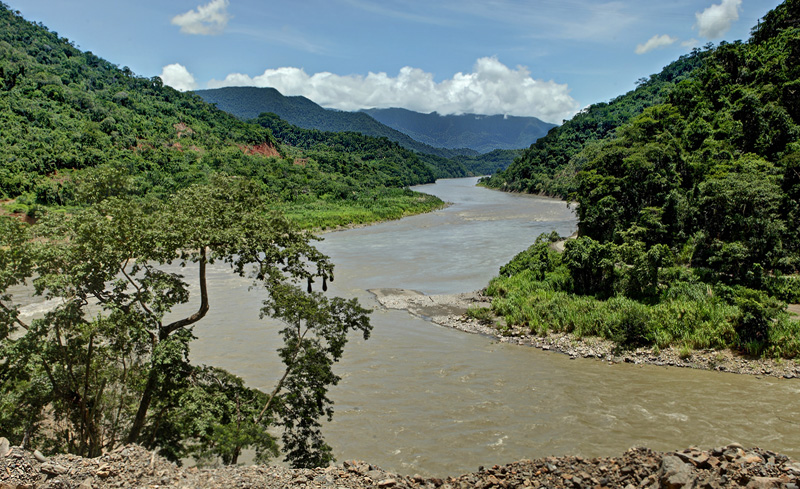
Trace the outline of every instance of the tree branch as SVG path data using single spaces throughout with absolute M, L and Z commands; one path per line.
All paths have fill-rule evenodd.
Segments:
M 10 315 L 13 315 L 14 319 L 15 324 L 16 323 L 24 329 L 27 330 L 29 329 L 29 326 L 20 320 L 14 313 L 14 311 L 1 302 L 0 303 L 0 309 L 1 309 Z
M 209 310 L 209 306 L 206 274 L 207 254 L 205 245 L 200 248 L 199 271 L 199 277 L 201 301 L 198 311 L 190 316 L 161 327 L 160 335 L 162 340 L 174 332 L 181 328 L 188 326 L 198 321 L 204 317 Z
M 128 257 L 123 265 L 120 270 L 127 280 L 133 286 L 137 293 L 137 301 L 146 312 L 152 317 L 154 315 L 150 309 L 146 305 L 142 299 L 141 295 L 141 289 L 135 281 L 130 277 L 126 271 L 126 269 L 130 260 L 130 257 Z

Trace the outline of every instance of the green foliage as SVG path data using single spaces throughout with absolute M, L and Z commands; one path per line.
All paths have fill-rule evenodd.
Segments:
M 565 167 L 578 173 L 574 179 L 564 173 L 562 185 L 575 189 L 580 237 L 567 243 L 559 268 L 544 253 L 521 255 L 506 266 L 490 288 L 498 295 L 493 305 L 512 324 L 527 324 L 538 330 L 556 329 L 586 331 L 616 340 L 622 345 L 681 345 L 686 348 L 736 348 L 751 354 L 797 356 L 800 324 L 786 315 L 782 301 L 797 301 L 800 296 L 800 231 L 797 224 L 800 213 L 800 130 L 795 89 L 800 81 L 800 1 L 790 0 L 766 15 L 748 43 L 726 43 L 683 58 L 663 73 L 607 106 L 614 111 L 579 129 L 581 123 L 601 113 L 596 105 L 553 131 L 493 182 L 510 189 L 553 193 L 549 178 Z M 635 110 L 630 96 L 646 95 Z M 601 121 L 610 130 L 598 133 Z M 588 319 L 576 317 L 580 310 Z
M 332 402 L 327 396 L 328 387 L 339 383 L 340 377 L 333 373 L 332 366 L 341 358 L 349 331 L 360 331 L 366 340 L 371 330 L 367 310 L 360 307 L 356 299 L 346 301 L 340 298 L 329 300 L 318 293 L 306 293 L 293 286 L 281 285 L 273 287 L 262 313 L 283 320 L 287 325 L 281 332 L 285 345 L 279 349 L 279 354 L 287 370 L 277 386 L 287 391 L 279 400 L 277 410 L 281 416 L 281 423 L 284 427 L 283 444 L 287 459 L 296 467 L 310 467 L 327 466 L 333 459 L 331 447 L 326 444 L 322 436 L 319 418 L 326 417 L 330 420 L 333 414 Z
M 255 120 L 259 124 L 268 129 L 281 141 L 292 146 L 306 150 L 308 156 L 317 160 L 321 170 L 327 173 L 338 173 L 355 178 L 366 185 L 383 184 L 391 181 L 391 186 L 406 186 L 433 182 L 437 178 L 467 176 L 466 170 L 458 164 L 444 158 L 417 154 L 384 137 L 378 138 L 354 132 L 325 132 L 313 129 L 302 129 L 284 121 L 274 114 L 262 114 Z M 343 153 L 347 155 L 347 160 L 338 156 Z
M 563 262 L 572 278 L 573 289 L 577 294 L 586 295 L 593 295 L 599 297 L 609 297 L 613 295 L 616 272 L 617 255 L 616 248 L 613 244 L 603 244 L 590 238 L 581 237 L 566 243 L 563 258 Z
M 242 449 L 252 447 L 262 458 L 275 453 L 276 443 L 266 429 L 277 424 L 284 426 L 284 446 L 289 461 L 299 466 L 330 461 L 330 452 L 322 439 L 317 418 L 333 414 L 325 391 L 339 380 L 330 367 L 341 357 L 348 333 L 355 330 L 367 337 L 371 328 L 366 312 L 354 300 L 328 299 L 317 293 L 299 291 L 297 284 L 332 278 L 333 265 L 311 245 L 313 237 L 270 209 L 256 183 L 240 178 L 213 178 L 209 184 L 187 187 L 164 201 L 112 197 L 70 214 L 48 213 L 29 229 L 8 218 L 0 218 L 0 277 L 2 289 L 2 350 L 0 404 L 8 408 L 0 417 L 0 430 L 25 443 L 92 456 L 126 442 L 139 442 L 175 460 L 188 455 L 217 456 L 227 463 L 235 463 Z M 281 354 L 288 373 L 270 396 L 246 387 L 241 380 L 219 369 L 192 366 L 188 361 L 193 325 L 204 318 L 210 307 L 206 281 L 206 265 L 214 260 L 229 264 L 235 274 L 252 279 L 262 290 L 268 305 L 261 313 L 287 322 Z M 19 321 L 10 287 L 31 279 L 37 295 L 60 302 L 42 318 L 26 324 Z M 183 273 L 196 274 L 200 298 L 191 297 Z M 177 318 L 170 312 L 180 305 L 192 303 L 197 307 L 196 312 Z M 301 335 L 292 333 L 302 325 Z
M 501 170 L 504 170 L 510 166 L 514 160 L 522 154 L 523 150 L 519 149 L 496 149 L 487 153 L 476 156 L 457 156 L 452 159 L 460 163 L 474 175 L 490 175 Z
M 525 270 L 530 270 L 535 280 L 543 281 L 547 273 L 552 271 L 561 264 L 561 255 L 552 248 L 551 244 L 561 239 L 555 231 L 554 231 L 549 234 L 543 234 L 538 237 L 533 245 L 526 250 L 518 254 L 506 265 L 500 268 L 500 276 L 510 276 L 515 275 Z
M 636 89 L 605 103 L 593 104 L 559 126 L 550 130 L 546 136 L 538 140 L 506 169 L 483 181 L 486 186 L 506 190 L 542 194 L 567 198 L 577 190 L 575 175 L 585 166 L 586 158 L 580 154 L 583 149 L 595 142 L 614 137 L 617 129 L 641 113 L 647 108 L 664 102 L 669 91 L 683 80 L 687 79 L 702 63 L 708 52 L 696 50 L 663 69 L 661 73 L 652 75 L 641 81 Z

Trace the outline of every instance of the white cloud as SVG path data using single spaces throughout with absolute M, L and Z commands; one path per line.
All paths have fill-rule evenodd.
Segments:
M 194 90 L 197 86 L 194 76 L 182 65 L 175 63 L 163 67 L 160 76 L 164 84 L 181 91 Z
M 180 31 L 187 34 L 210 35 L 222 34 L 231 16 L 227 11 L 229 4 L 229 0 L 213 0 L 205 5 L 200 5 L 195 9 L 176 16 L 172 18 L 171 23 L 180 26 Z
M 499 114 L 522 116 L 534 116 L 546 121 L 559 123 L 575 114 L 580 105 L 569 95 L 570 88 L 565 84 L 533 79 L 527 68 L 519 66 L 515 69 L 509 68 L 493 57 L 485 57 L 477 60 L 472 73 L 457 73 L 450 79 L 435 83 L 433 74 L 411 67 L 403 67 L 395 78 L 383 73 L 370 73 L 366 76 L 356 75 L 343 76 L 325 72 L 309 75 L 302 69 L 291 67 L 268 69 L 262 74 L 254 77 L 239 73 L 229 74 L 223 81 L 212 80 L 208 83 L 209 89 L 230 86 L 248 86 L 273 87 L 285 95 L 302 95 L 325 107 L 351 111 L 366 108 L 380 108 L 399 107 L 426 113 L 435 111 L 441 114 L 454 114 L 473 113 L 490 115 Z
M 737 21 L 739 17 L 739 10 L 743 0 L 722 0 L 720 4 L 716 4 L 712 5 L 703 11 L 695 13 L 697 21 L 695 26 L 698 30 L 700 36 L 710 39 L 718 39 L 729 30 L 733 22 Z
M 656 35 L 649 39 L 646 43 L 642 44 L 638 44 L 635 50 L 635 54 L 644 54 L 652 50 L 668 46 L 678 41 L 678 38 L 673 37 L 665 34 L 666 35 Z

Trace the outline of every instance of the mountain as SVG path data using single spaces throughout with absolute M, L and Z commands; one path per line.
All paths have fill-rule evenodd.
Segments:
M 415 152 L 450 158 L 457 156 L 476 156 L 477 152 L 470 149 L 437 148 L 417 141 L 402 132 L 391 128 L 377 121 L 367 114 L 359 112 L 346 112 L 326 109 L 302 96 L 285 96 L 273 88 L 243 87 L 227 87 L 218 89 L 198 90 L 194 93 L 210 103 L 214 104 L 220 109 L 244 120 L 254 119 L 262 113 L 274 113 L 289 123 L 302 128 L 333 132 L 355 132 L 370 136 L 385 137 Z
M 375 120 L 404 133 L 417 140 L 435 147 L 458 148 L 466 147 L 477 151 L 482 154 L 497 149 L 517 149 L 526 148 L 545 135 L 555 124 L 547 123 L 535 117 L 518 117 L 514 116 L 465 114 L 461 115 L 441 115 L 437 113 L 424 114 L 401 108 L 367 109 L 362 111 L 372 116 Z

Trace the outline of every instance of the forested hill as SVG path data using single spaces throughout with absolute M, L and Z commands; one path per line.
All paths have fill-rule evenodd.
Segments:
M 684 57 L 667 69 L 676 75 L 666 79 L 663 72 L 633 93 L 601 107 L 596 106 L 554 131 L 504 174 L 517 178 L 508 182 L 524 190 L 574 191 L 579 221 L 579 238 L 567 242 L 563 255 L 548 250 L 549 241 L 558 237 L 544 237 L 500 272 L 503 276 L 492 290 L 503 299 L 496 305 L 511 323 L 610 337 L 627 346 L 679 346 L 689 351 L 700 348 L 733 348 L 750 353 L 794 358 L 800 356 L 800 322 L 786 313 L 784 302 L 800 303 L 800 22 L 800 0 L 788 0 L 762 18 L 748 42 L 721 43 L 718 47 Z M 557 167 L 548 166 L 542 157 L 548 154 L 560 159 Z M 647 95 L 635 106 L 637 92 Z
M 307 98 L 299 96 L 286 97 L 274 88 L 240 87 L 227 87 L 218 89 L 198 90 L 194 92 L 208 102 L 214 104 L 220 109 L 230 113 L 244 120 L 253 119 L 263 113 L 274 113 L 288 122 L 301 128 L 332 132 L 355 132 L 374 137 L 384 137 L 418 153 L 434 155 L 449 158 L 457 156 L 475 156 L 478 152 L 468 149 L 449 149 L 431 146 L 418 141 L 404 133 L 391 128 L 377 121 L 367 114 L 356 112 L 347 112 L 325 109 Z
M 363 111 L 381 123 L 407 134 L 416 140 L 434 146 L 448 148 L 458 148 L 467 147 L 483 154 L 499 149 L 509 150 L 527 148 L 537 140 L 545 135 L 555 124 L 547 123 L 535 117 L 518 117 L 514 116 L 466 114 L 456 115 L 442 115 L 435 113 L 425 114 L 400 108 L 389 109 L 367 109 Z
M 696 49 L 691 53 L 670 64 L 659 73 L 640 80 L 637 88 L 606 103 L 593 104 L 560 126 L 550 130 L 547 135 L 534 143 L 504 171 L 499 172 L 483 182 L 486 186 L 517 192 L 523 192 L 565 197 L 576 190 L 575 176 L 584 163 L 577 156 L 585 146 L 595 141 L 612 136 L 617 128 L 642 112 L 645 108 L 664 102 L 668 92 L 680 82 L 688 77 L 702 64 L 707 52 Z
M 208 104 L 200 97 L 164 86 L 159 77 L 143 78 L 79 48 L 40 24 L 30 23 L 0 3 L 0 194 L 1 199 L 15 199 L 10 210 L 34 215 L 41 206 L 81 206 L 112 196 L 167 196 L 193 184 L 205 184 L 214 173 L 252 178 L 291 214 L 314 203 L 338 209 L 328 215 L 342 223 L 380 218 L 370 210 L 360 209 L 357 217 L 339 207 L 341 195 L 348 195 L 348 205 L 376 207 L 374 201 L 386 188 L 433 182 L 434 178 L 462 176 L 466 173 L 459 164 L 439 158 L 421 158 L 385 139 L 358 145 L 323 145 L 303 149 L 280 144 L 267 128 L 241 120 Z M 392 203 L 396 211 L 380 216 L 403 215 L 404 208 Z M 303 223 L 325 225 L 304 213 Z M 338 161 L 335 166 L 319 164 L 318 158 Z

